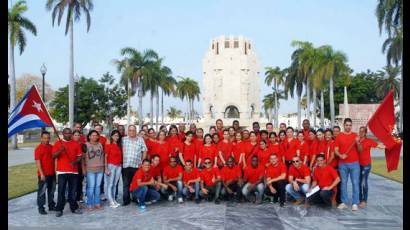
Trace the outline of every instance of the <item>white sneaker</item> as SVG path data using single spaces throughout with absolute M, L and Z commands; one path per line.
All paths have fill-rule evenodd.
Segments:
M 110 205 L 108 205 L 112 208 L 117 208 L 118 207 L 114 202 L 110 202 Z
M 338 205 L 340 206 L 336 207 L 339 209 L 346 209 L 347 208 L 346 204 L 342 203 Z
M 183 203 L 183 198 L 181 197 L 179 198 L 178 199 L 178 203 Z
M 153 203 L 150 201 L 146 201 L 145 204 L 147 205 L 151 205 Z
M 168 196 L 168 201 L 173 201 L 173 196 L 171 195 Z
M 357 204 L 353 204 L 352 207 L 352 211 L 357 211 L 358 209 L 358 205 Z
M 115 200 L 114 203 L 114 204 L 118 207 L 122 205 L 117 202 Z

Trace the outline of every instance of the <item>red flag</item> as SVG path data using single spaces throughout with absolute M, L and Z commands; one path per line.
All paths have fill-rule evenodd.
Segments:
M 393 94 L 393 90 L 391 90 L 373 115 L 368 122 L 368 127 L 373 133 L 386 147 L 385 151 L 386 161 L 388 172 L 396 170 L 399 162 L 401 146 L 402 142 L 394 137 L 392 133 L 395 124 L 394 107 Z

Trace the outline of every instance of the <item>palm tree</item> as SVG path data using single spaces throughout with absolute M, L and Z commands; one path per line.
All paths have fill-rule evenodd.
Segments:
M 37 31 L 35 25 L 27 18 L 22 15 L 28 9 L 25 1 L 20 0 L 13 5 L 11 9 L 8 10 L 8 33 L 10 44 L 10 61 L 11 69 L 10 86 L 10 111 L 12 111 L 16 104 L 16 89 L 15 66 L 14 53 L 14 49 L 18 44 L 20 55 L 24 52 L 27 42 L 24 30 L 28 31 L 37 36 Z M 16 135 L 12 135 L 12 145 L 13 149 L 17 149 L 17 142 Z
M 133 91 L 138 89 L 139 105 L 139 110 L 138 112 L 140 123 L 143 121 L 142 100 L 144 95 L 143 90 L 143 86 L 144 76 L 148 69 L 153 66 L 156 60 L 158 60 L 158 54 L 154 51 L 150 49 L 143 51 L 142 53 L 135 49 L 130 47 L 125 48 L 121 49 L 121 55 L 129 59 L 129 63 L 131 70 L 131 74 L 123 76 L 131 80 L 131 86 Z
M 272 88 L 273 92 L 273 93 L 265 95 L 262 101 L 263 105 L 263 109 L 265 110 L 265 113 L 269 114 L 268 119 L 268 120 L 272 119 L 272 110 L 275 108 L 279 108 L 280 104 L 279 99 L 284 99 L 285 97 L 284 92 L 283 90 L 279 90 L 278 92 Z M 277 103 L 279 104 L 276 104 Z
M 380 76 L 380 80 L 376 82 L 376 92 L 377 96 L 381 97 L 385 97 L 391 89 L 394 89 L 394 93 L 396 97 L 397 96 L 399 91 L 399 83 L 397 79 L 401 71 L 401 67 L 399 66 L 394 66 L 396 67 L 390 66 L 389 65 L 385 67 L 384 66 L 383 71 L 378 71 L 378 75 Z
M 162 59 L 157 59 L 155 62 L 145 67 L 145 74 L 141 82 L 142 87 L 142 91 L 144 95 L 149 91 L 150 93 L 150 124 L 152 128 L 153 126 L 154 111 L 154 107 L 153 100 L 154 102 L 154 97 L 158 95 L 159 86 L 160 82 L 160 74 Z M 157 102 L 157 106 L 158 108 L 158 104 Z
M 182 111 L 177 109 L 176 107 L 171 106 L 169 110 L 167 110 L 167 113 L 168 117 L 172 119 L 172 120 L 176 118 L 181 117 L 182 113 Z
M 180 76 L 181 80 L 177 82 L 177 86 L 176 88 L 177 94 L 183 101 L 186 97 L 187 98 L 188 104 L 188 120 L 192 121 L 194 116 L 194 108 L 193 110 L 194 105 L 193 104 L 196 97 L 199 101 L 200 89 L 198 84 L 199 83 L 194 80 L 188 77 L 181 77 Z
M 171 94 L 175 94 L 176 90 L 175 87 L 177 83 L 177 82 L 174 77 L 170 76 L 172 75 L 172 70 L 167 67 L 165 65 L 164 68 L 162 71 L 162 75 L 159 86 L 161 90 L 161 122 L 163 125 L 164 121 L 164 106 L 163 108 L 164 100 L 164 94 L 168 96 Z
M 349 114 L 348 99 L 347 88 L 351 83 L 350 70 L 349 73 L 347 73 L 342 76 L 343 80 L 344 90 L 344 117 L 346 118 L 350 117 Z
M 287 97 L 289 93 L 291 97 L 294 98 L 294 93 L 296 90 L 297 100 L 297 116 L 298 122 L 297 129 L 300 129 L 301 121 L 301 104 L 300 104 L 303 87 L 304 80 L 302 76 L 298 74 L 299 64 L 296 60 L 298 59 L 293 57 L 298 54 L 294 54 L 296 53 L 292 54 L 292 61 L 291 65 L 288 69 L 284 70 L 286 71 L 285 84 L 285 96 Z
M 274 127 L 278 128 L 278 111 L 279 107 L 278 98 L 277 92 L 280 85 L 284 84 L 284 72 L 282 69 L 281 71 L 279 67 L 271 68 L 273 67 L 266 67 L 265 78 L 265 83 L 269 86 L 271 85 L 273 80 L 274 99 L 275 103 L 274 104 Z
M 93 8 L 92 0 L 72 0 L 68 1 L 64 0 L 47 0 L 46 7 L 47 11 L 52 11 L 52 24 L 54 27 L 54 23 L 58 14 L 57 22 L 59 27 L 65 10 L 67 9 L 66 25 L 65 30 L 65 34 L 66 36 L 69 30 L 70 38 L 70 56 L 69 79 L 69 126 L 73 128 L 74 112 L 74 63 L 73 28 L 73 21 L 80 21 L 81 14 L 85 13 L 86 17 L 87 27 L 87 33 L 90 28 L 91 19 L 90 12 Z

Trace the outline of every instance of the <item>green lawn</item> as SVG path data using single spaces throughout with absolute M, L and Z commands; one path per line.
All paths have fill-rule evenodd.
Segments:
M 37 190 L 37 180 L 38 182 L 36 171 L 36 163 L 29 163 L 27 164 L 20 165 L 8 167 L 8 199 L 14 198 L 33 192 Z
M 372 159 L 372 167 L 371 172 L 373 173 L 387 178 L 398 182 L 403 183 L 403 161 L 404 160 L 400 159 L 398 169 L 394 171 L 388 172 L 387 173 L 386 160 L 384 159 Z

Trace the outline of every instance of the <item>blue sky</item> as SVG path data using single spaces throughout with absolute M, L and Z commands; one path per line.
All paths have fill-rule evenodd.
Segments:
M 307 40 L 317 46 L 328 44 L 346 53 L 351 67 L 356 72 L 381 69 L 385 64 L 385 57 L 380 50 L 386 35 L 379 36 L 375 13 L 376 1 L 364 0 L 360 1 L 348 0 L 341 1 L 323 0 L 286 0 L 281 1 L 269 0 L 247 1 L 243 0 L 173 1 L 166 0 L 146 1 L 125 0 L 121 1 L 107 0 L 94 1 L 94 9 L 91 14 L 92 19 L 90 31 L 86 33 L 85 17 L 74 25 L 74 41 L 75 73 L 81 76 L 99 78 L 108 71 L 118 78 L 119 76 L 110 60 L 120 58 L 119 50 L 127 45 L 140 50 L 151 48 L 158 52 L 160 56 L 165 57 L 165 64 L 173 70 L 174 76 L 188 76 L 198 81 L 202 88 L 202 61 L 211 38 L 222 35 L 242 35 L 251 39 L 262 67 L 271 66 L 287 67 L 290 63 L 290 56 L 294 49 L 290 46 L 291 40 Z M 68 84 L 69 52 L 69 39 L 64 34 L 64 24 L 60 27 L 51 25 L 51 13 L 45 10 L 45 1 L 31 1 L 27 3 L 29 9 L 25 15 L 36 25 L 38 32 L 37 37 L 27 34 L 27 47 L 22 56 L 16 55 L 16 77 L 26 73 L 41 75 L 39 69 L 44 61 L 47 67 L 46 81 L 55 89 Z M 176 98 L 165 98 L 166 109 L 172 104 L 185 111 L 187 104 Z M 281 103 L 280 113 L 297 111 L 295 100 L 290 99 L 288 103 Z M 261 75 L 261 98 L 270 91 L 263 81 L 265 76 Z M 144 101 L 144 114 L 149 111 L 148 96 Z M 201 102 L 195 102 L 196 107 L 201 113 L 202 109 Z M 137 99 L 133 98 L 132 107 L 137 110 Z

